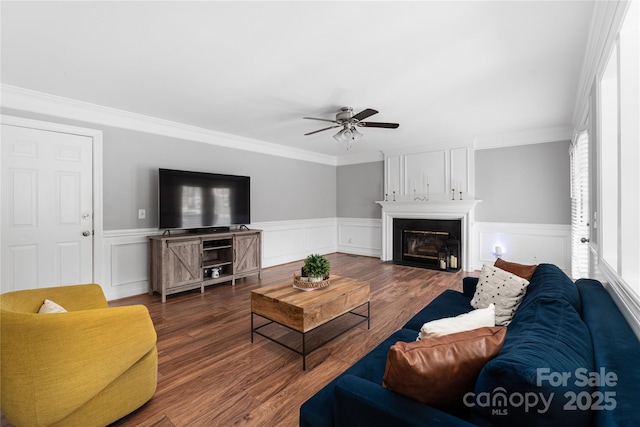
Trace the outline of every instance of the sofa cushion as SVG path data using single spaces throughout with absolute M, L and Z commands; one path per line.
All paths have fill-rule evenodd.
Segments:
M 403 327 L 403 329 L 411 329 L 418 332 L 424 324 L 430 321 L 440 319 L 447 317 L 453 317 L 473 310 L 470 304 L 471 298 L 457 291 L 451 290 L 445 290 L 430 303 L 410 319 Z
M 431 406 L 422 404 L 414 400 L 396 393 L 376 384 L 352 375 L 344 374 L 338 379 L 335 389 L 336 397 L 335 408 L 336 414 L 334 427 L 422 427 L 426 426 L 433 427 L 477 427 L 467 422 L 468 414 L 452 414 Z
M 362 358 L 336 378 L 330 382 L 301 406 L 300 411 L 300 427 L 334 427 L 334 405 L 335 395 L 334 391 L 336 382 L 345 374 L 350 374 L 367 380 L 376 384 L 382 384 L 387 355 L 390 347 L 398 341 L 410 341 L 415 340 L 416 334 L 416 330 L 402 329 L 395 332 Z
M 418 340 L 437 337 L 454 333 L 462 332 L 484 327 L 490 327 L 495 326 L 495 305 L 491 304 L 486 308 L 472 310 L 468 313 L 464 313 L 454 317 L 449 317 L 428 322 L 422 326 L 418 334 Z
M 506 261 L 500 258 L 495 261 L 494 266 L 496 267 L 514 274 L 527 280 L 530 281 L 538 265 L 527 265 L 511 262 Z
M 414 399 L 420 402 L 438 407 L 446 407 L 452 405 L 459 405 L 465 393 L 471 390 L 482 367 L 500 351 L 504 341 L 506 328 L 493 326 L 481 328 L 413 342 L 398 342 L 389 349 L 383 381 L 383 386 L 398 393 Z
M 589 425 L 591 414 L 587 411 L 564 410 L 571 397 L 583 392 L 592 393 L 592 387 L 579 381 L 576 374 L 578 369 L 590 372 L 594 370 L 593 348 L 589 331 L 574 308 L 563 299 L 540 295 L 530 301 L 526 311 L 518 314 L 508 329 L 504 345 L 499 355 L 488 363 L 479 374 L 473 394 L 465 396 L 465 405 L 472 407 L 471 421 L 481 426 L 580 425 Z M 566 381 L 554 381 L 559 378 L 566 378 Z
M 526 311 L 526 307 L 530 301 L 534 301 L 538 296 L 542 295 L 566 301 L 580 314 L 582 307 L 581 299 L 575 284 L 561 269 L 554 265 L 550 264 L 540 264 L 536 269 L 527 288 L 527 293 L 517 312 Z
M 603 285 L 598 281 L 586 279 L 581 279 L 576 282 L 583 304 L 583 321 L 589 327 L 594 347 L 594 355 L 596 370 L 602 378 L 608 378 L 596 384 L 597 396 L 605 397 L 600 406 L 602 410 L 594 411 L 595 425 L 602 426 L 640 426 L 640 412 L 637 405 L 640 387 L 640 353 L 640 342 L 630 326 Z
M 483 265 L 474 296 L 471 302 L 472 307 L 477 308 L 487 308 L 491 303 L 495 303 L 495 325 L 508 325 L 524 297 L 529 283 L 528 281 L 514 274 L 493 266 Z

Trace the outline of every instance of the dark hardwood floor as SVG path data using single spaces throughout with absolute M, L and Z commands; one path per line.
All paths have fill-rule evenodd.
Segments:
M 449 273 L 388 264 L 376 258 L 332 253 L 329 257 L 333 274 L 369 281 L 371 286 L 371 329 L 367 329 L 367 322 L 361 323 L 308 355 L 306 372 L 302 370 L 302 356 L 258 335 L 250 341 L 250 291 L 254 289 L 287 280 L 301 267 L 302 261 L 263 269 L 262 278 L 253 277 L 239 280 L 234 287 L 229 284 L 206 288 L 205 292 L 194 291 L 169 296 L 163 305 L 159 295 L 141 295 L 110 302 L 111 306 L 142 304 L 148 307 L 157 331 L 159 358 L 157 391 L 152 399 L 138 410 L 117 422 L 113 426 L 269 426 L 290 427 L 297 426 L 300 405 L 332 379 L 367 353 L 445 289 L 461 289 L 462 277 L 476 273 Z M 337 321 L 320 327 L 309 336 L 309 343 L 319 342 L 356 322 L 356 316 L 345 316 Z M 300 341 L 300 335 L 274 328 L 273 333 L 294 344 Z

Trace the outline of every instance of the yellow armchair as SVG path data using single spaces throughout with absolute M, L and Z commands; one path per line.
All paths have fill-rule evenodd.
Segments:
M 10 292 L 0 295 L 0 399 L 3 413 L 10 422 L 18 426 L 104 426 L 121 418 L 141 406 L 154 395 L 157 383 L 157 362 L 156 333 L 147 309 L 141 305 L 114 307 L 110 308 L 100 286 L 95 284 L 86 284 Z M 45 298 L 51 300 L 66 309 L 67 313 L 37 314 Z

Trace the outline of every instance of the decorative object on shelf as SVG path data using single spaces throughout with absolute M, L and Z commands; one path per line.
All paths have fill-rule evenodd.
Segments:
M 319 281 L 324 279 L 328 277 L 330 272 L 330 264 L 328 260 L 325 256 L 318 254 L 312 254 L 307 256 L 304 262 L 303 270 L 310 281 Z
M 427 190 L 427 195 L 424 197 L 420 197 L 416 196 L 416 191 L 414 188 L 414 201 L 429 201 L 428 191 Z
M 452 196 L 451 200 L 455 200 L 455 190 L 453 187 L 451 190 L 452 194 Z
M 384 200 L 385 202 L 388 201 L 388 193 L 385 193 L 385 197 Z
M 301 289 L 308 290 L 328 286 L 330 281 L 329 277 L 330 269 L 330 263 L 325 256 L 318 254 L 312 254 L 307 256 L 304 262 L 304 266 L 302 268 L 301 276 L 294 275 L 294 287 Z
M 393 191 L 393 201 L 396 201 L 396 193 L 397 192 Z

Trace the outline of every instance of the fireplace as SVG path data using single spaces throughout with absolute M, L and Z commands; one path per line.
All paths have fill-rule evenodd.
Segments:
M 463 263 L 460 238 L 462 229 L 462 221 L 458 219 L 412 219 L 394 218 L 393 223 L 393 261 L 399 264 L 450 271 L 457 271 L 462 267 Z
M 394 222 L 398 219 L 403 220 L 433 220 L 447 222 L 453 220 L 460 223 L 454 231 L 430 228 L 425 228 L 421 225 L 408 227 L 409 229 L 427 231 L 447 231 L 455 236 L 460 244 L 459 256 L 457 261 L 458 267 L 465 271 L 473 271 L 474 267 L 472 250 L 474 246 L 473 235 L 471 231 L 474 220 L 474 207 L 481 201 L 472 199 L 466 200 L 444 200 L 416 201 L 378 201 L 382 208 L 382 217 L 381 222 L 382 230 L 381 253 L 381 260 L 395 262 L 396 233 L 394 233 Z

